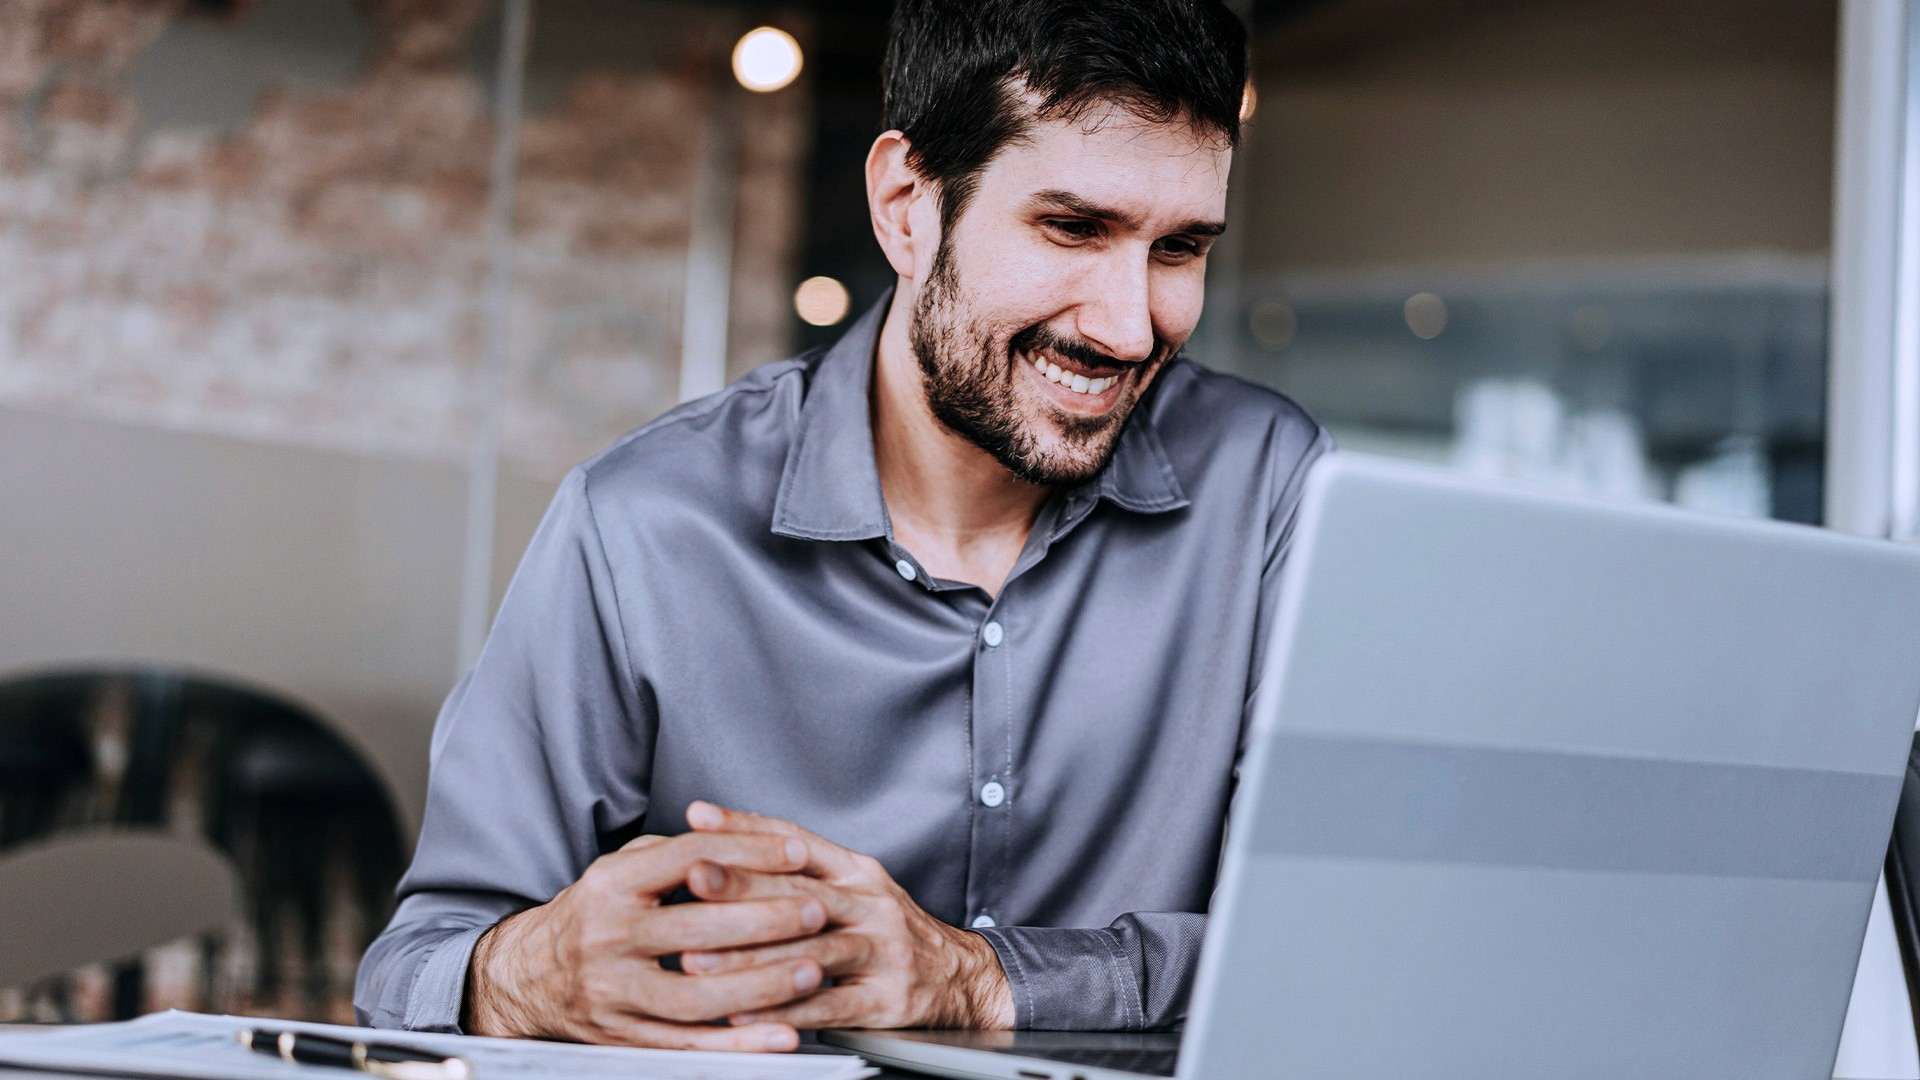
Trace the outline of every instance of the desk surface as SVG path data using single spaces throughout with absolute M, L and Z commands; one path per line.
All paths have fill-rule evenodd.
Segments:
M 125 1077 L 112 1076 L 70 1072 L 48 1072 L 40 1070 L 18 1069 L 0 1065 L 0 1080 L 86 1080 L 91 1077 L 97 1080 L 126 1080 Z M 22 1032 L 55 1030 L 62 1025 L 21 1024 L 0 1023 L 0 1032 Z M 876 1080 L 926 1080 L 923 1075 L 881 1067 Z M 811 1052 L 832 1053 L 836 1051 L 820 1048 Z
M 56 1073 L 36 1070 L 16 1069 L 0 1066 L 0 1080 L 129 1080 L 126 1076 L 66 1072 Z M 929 1080 L 925 1076 L 882 1067 L 875 1080 Z
M 93 1074 L 77 1073 L 57 1073 L 35 1070 L 13 1069 L 0 1065 L 0 1080 L 126 1080 L 125 1077 L 101 1075 L 96 1078 Z M 876 1080 L 927 1080 L 923 1075 L 882 1067 Z M 15 1025 L 0 1023 L 0 1031 L 49 1030 L 46 1025 Z M 1834 1080 L 1885 1080 L 1885 1078 L 1839 1078 Z
M 54 1073 L 39 1071 L 10 1069 L 0 1065 L 0 1080 L 127 1080 L 126 1077 L 101 1075 L 97 1077 L 81 1073 Z M 882 1068 L 876 1080 L 928 1080 L 923 1075 Z M 1835 1080 L 1873 1080 L 1873 1078 L 1835 1078 Z

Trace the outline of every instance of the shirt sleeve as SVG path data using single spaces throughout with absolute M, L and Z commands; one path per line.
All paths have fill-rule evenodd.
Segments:
M 1126 913 L 1105 928 L 996 927 L 975 930 L 994 947 L 1008 978 L 1014 1001 L 1016 1029 L 1147 1031 L 1176 1028 L 1185 1021 L 1208 919 L 1203 913 L 1159 911 Z M 1291 541 L 1304 480 L 1312 464 L 1333 448 L 1330 436 L 1321 428 L 1291 468 L 1281 469 L 1265 540 L 1261 607 L 1252 654 L 1252 669 L 1242 721 L 1240 757 L 1244 759 L 1246 735 L 1257 695 L 1277 599 L 1279 579 Z
M 1206 925 L 1206 915 L 1187 912 L 1138 912 L 1123 915 L 1106 928 L 999 927 L 974 930 L 994 947 L 1008 978 L 1015 1008 L 1016 1029 L 1058 1030 L 1141 1031 L 1172 1028 L 1184 1020 Z
M 359 1023 L 378 1027 L 458 1033 L 471 952 L 481 934 L 505 916 L 547 901 L 574 881 L 603 849 L 603 839 L 633 825 L 645 811 L 651 719 L 640 699 L 614 584 L 588 495 L 587 473 L 577 468 L 563 482 L 517 571 L 478 662 L 447 698 L 434 729 L 426 810 L 412 865 L 399 884 L 396 914 L 362 959 L 353 1000 Z

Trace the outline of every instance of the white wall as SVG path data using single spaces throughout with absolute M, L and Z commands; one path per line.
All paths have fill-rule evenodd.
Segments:
M 453 682 L 466 475 L 459 467 L 379 459 L 0 408 L 0 679 L 54 666 L 146 663 L 184 666 L 272 690 L 310 707 L 365 751 L 387 777 L 412 837 L 424 799 L 428 737 L 439 704 Z M 551 484 L 503 476 L 496 545 L 495 602 L 550 498 Z

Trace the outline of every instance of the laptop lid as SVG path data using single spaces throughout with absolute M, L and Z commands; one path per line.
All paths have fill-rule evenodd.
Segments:
M 1316 468 L 1303 502 L 1180 1066 L 1180 1076 L 1457 1077 L 1473 1075 L 1825 1077 L 1831 1067 L 1920 700 L 1920 551 L 1814 529 L 1527 493 L 1434 470 L 1337 453 Z

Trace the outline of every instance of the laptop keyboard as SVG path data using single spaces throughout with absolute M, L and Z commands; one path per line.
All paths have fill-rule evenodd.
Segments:
M 1170 1077 L 1174 1075 L 1178 1050 L 1134 1050 L 1057 1047 L 1049 1047 L 1043 1050 L 1027 1052 L 1034 1056 L 1054 1061 L 1150 1075 Z

